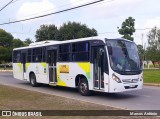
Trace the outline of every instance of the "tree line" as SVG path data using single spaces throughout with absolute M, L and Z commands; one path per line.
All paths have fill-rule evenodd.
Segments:
M 142 51 L 144 52 L 144 59 L 147 60 L 147 59 L 151 60 L 155 68 L 155 65 L 156 61 L 159 65 L 160 68 L 160 29 L 159 29 L 155 27 L 156 28 L 154 28 L 149 32 L 147 36 L 148 38 L 148 43 L 149 45 L 146 50 Z
M 52 24 L 50 25 L 42 25 L 39 27 L 41 28 L 36 31 L 35 39 L 36 37 L 36 42 L 47 40 L 56 40 L 60 41 L 74 39 L 83 38 L 87 37 L 96 36 L 98 35 L 96 30 L 93 28 L 91 29 L 87 27 L 87 25 L 79 23 L 73 22 L 67 22 L 69 23 L 64 23 L 60 28 L 56 28 L 58 27 Z
M 41 25 L 39 29 L 38 28 L 35 35 L 36 41 L 34 42 L 37 42 L 47 40 L 60 40 L 58 41 L 67 40 L 81 38 L 95 36 L 97 36 L 97 31 L 93 28 L 88 28 L 87 25 L 79 23 L 73 22 L 67 22 L 69 23 L 65 23 L 59 28 L 52 24 L 50 25 Z M 7 62 L 11 62 L 12 60 L 12 52 L 13 48 L 15 48 L 27 46 L 34 41 L 28 38 L 23 41 L 19 39 L 14 38 L 11 33 L 9 33 L 2 29 L 0 29 L 0 64 Z
M 75 39 L 79 38 L 83 38 L 87 37 L 96 36 L 98 35 L 97 30 L 93 28 L 89 28 L 86 24 L 83 24 L 75 22 L 66 22 L 68 23 L 64 23 L 62 26 L 58 27 L 53 24 L 47 25 L 44 24 L 40 26 L 40 28 L 36 30 L 35 36 L 36 42 L 47 40 L 59 40 L 59 41 Z M 0 63 L 9 62 L 13 61 L 12 60 L 12 52 L 13 48 L 27 46 L 34 41 L 28 38 L 23 41 L 19 39 L 14 38 L 11 33 L 9 33 L 2 29 L 0 29 Z M 137 45 L 140 56 L 142 60 L 149 60 L 153 62 L 159 62 L 160 65 L 160 29 L 159 29 L 155 27 L 148 32 L 147 37 L 148 42 L 148 46 L 145 50 L 144 47 L 141 45 Z M 121 27 L 117 29 L 120 35 L 121 34 L 123 36 L 121 37 L 129 40 L 134 41 L 133 33 L 135 32 L 135 19 L 131 17 L 128 17 L 123 23 L 122 21 Z
M 6 30 L 0 29 L 0 64 L 8 62 L 11 62 L 12 60 L 12 52 L 13 48 L 14 48 L 20 47 L 27 46 L 31 43 L 34 42 L 30 39 L 29 38 L 24 41 L 19 40 L 21 39 L 14 38 L 12 34 L 5 31 Z

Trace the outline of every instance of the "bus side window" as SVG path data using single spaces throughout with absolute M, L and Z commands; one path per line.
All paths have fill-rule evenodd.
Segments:
M 27 62 L 31 62 L 32 53 L 32 49 L 28 49 L 28 51 Z
M 21 62 L 21 51 L 13 51 L 13 63 L 17 63 Z
M 42 60 L 42 48 L 34 48 L 32 54 L 32 58 L 33 62 L 41 62 Z
M 43 47 L 42 50 L 43 57 L 42 61 L 45 62 L 46 60 L 46 47 Z
M 72 61 L 89 61 L 89 43 L 87 42 L 80 42 L 78 43 L 73 43 L 72 46 Z
M 61 61 L 66 61 L 64 62 L 69 61 L 70 61 L 70 56 L 71 48 L 70 44 L 62 44 L 64 45 L 59 45 L 59 49 L 58 60 Z

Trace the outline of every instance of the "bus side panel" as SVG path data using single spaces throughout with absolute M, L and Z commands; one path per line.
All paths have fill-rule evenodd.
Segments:
M 42 63 L 26 63 L 26 69 L 27 79 L 29 82 L 29 76 L 30 72 L 33 72 L 36 76 L 36 80 L 38 83 L 42 83 L 49 84 L 48 75 L 47 76 L 48 72 L 48 67 L 47 69 L 48 65 L 48 64 L 44 62 L 40 62 Z
M 75 85 L 74 81 L 75 81 L 73 76 L 71 76 L 71 72 L 72 72 L 71 68 L 73 64 L 71 63 L 57 63 L 57 85 L 61 86 L 74 87 L 75 87 Z
M 81 74 L 85 76 L 86 77 L 88 82 L 89 90 L 93 90 L 93 80 L 90 79 L 93 79 L 93 75 L 90 73 L 94 73 L 91 71 L 91 66 L 92 66 L 94 65 L 89 62 L 79 62 L 77 63 L 78 67 L 77 71 L 75 75 L 77 74 Z
M 23 67 L 22 63 L 13 63 L 13 74 L 14 78 L 18 79 L 23 80 Z
M 62 86 L 72 87 L 76 87 L 75 84 L 75 80 L 76 76 L 80 74 L 80 75 L 84 75 L 87 79 L 89 83 L 89 87 L 91 87 L 90 84 L 90 63 L 88 62 L 76 62 L 74 63 L 57 63 L 57 78 L 58 82 L 57 85 Z
M 49 84 L 49 76 L 48 78 L 49 74 L 48 76 L 49 73 L 48 68 L 48 64 L 44 62 L 42 62 L 37 65 L 38 69 L 38 73 L 39 73 L 37 76 L 37 81 L 41 83 Z

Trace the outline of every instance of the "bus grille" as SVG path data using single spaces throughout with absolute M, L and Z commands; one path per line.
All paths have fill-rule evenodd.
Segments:
M 140 79 L 122 79 L 123 83 L 137 83 L 139 80 Z
M 126 90 L 127 89 L 136 88 L 139 86 L 137 85 L 133 86 L 135 87 L 124 86 Z

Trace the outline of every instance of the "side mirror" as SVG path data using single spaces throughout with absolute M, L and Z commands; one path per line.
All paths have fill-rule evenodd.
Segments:
M 108 46 L 108 51 L 109 55 L 112 55 L 112 46 Z

